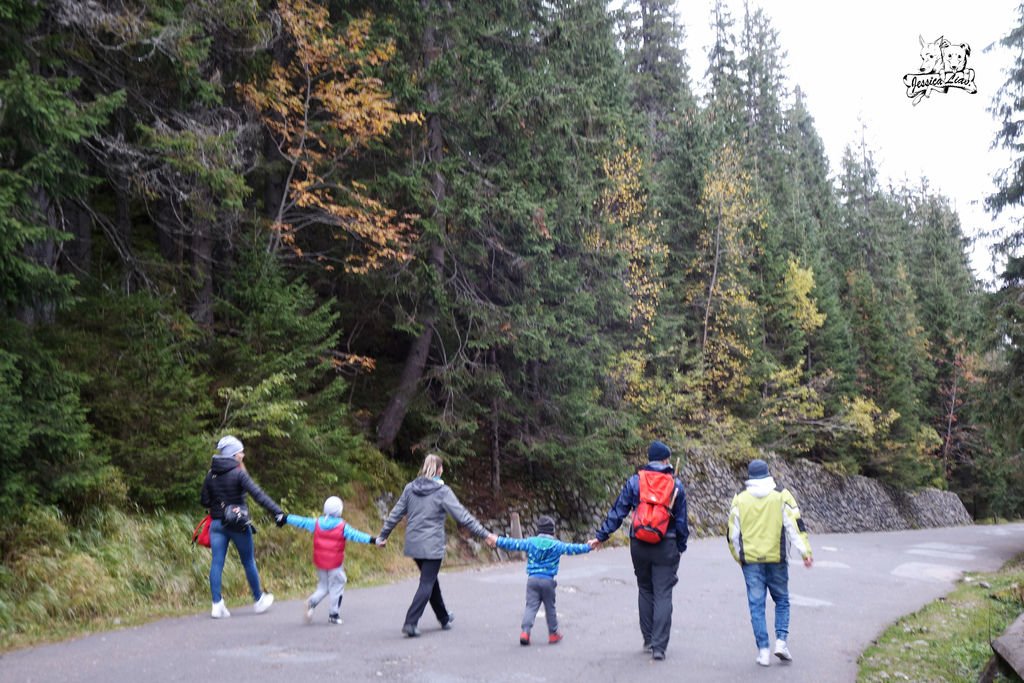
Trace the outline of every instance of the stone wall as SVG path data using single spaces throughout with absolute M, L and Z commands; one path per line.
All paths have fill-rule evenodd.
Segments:
M 935 489 L 923 489 L 913 492 L 902 492 L 863 476 L 846 476 L 837 474 L 816 463 L 804 460 L 789 462 L 768 456 L 769 467 L 777 482 L 785 486 L 794 494 L 810 532 L 825 533 L 894 530 L 972 524 L 972 519 L 960 500 L 954 493 Z M 746 474 L 745 466 L 731 466 L 723 462 L 696 457 L 683 468 L 683 480 L 687 487 L 691 530 L 699 535 L 724 534 L 730 500 L 734 494 L 742 489 Z
M 805 460 L 787 462 L 769 455 L 766 459 L 777 482 L 789 488 L 796 498 L 809 531 L 815 533 L 878 531 L 972 524 L 971 516 L 954 493 L 930 489 L 904 493 L 862 476 L 843 476 L 830 471 L 821 465 Z M 697 536 L 724 535 L 730 501 L 734 494 L 742 490 L 747 468 L 695 454 L 688 459 L 681 474 L 687 493 L 690 532 Z M 592 537 L 597 526 L 603 521 L 620 489 L 608 490 L 606 501 L 586 501 L 571 495 L 560 501 L 535 501 L 512 506 L 502 518 L 480 520 L 489 528 L 500 534 L 511 534 L 511 513 L 518 513 L 524 536 L 534 533 L 534 521 L 539 514 L 552 514 L 559 523 L 558 536 L 564 540 L 578 542 Z

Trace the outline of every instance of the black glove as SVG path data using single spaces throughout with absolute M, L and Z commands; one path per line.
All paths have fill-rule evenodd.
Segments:
M 281 512 L 275 518 L 277 527 L 283 527 L 287 522 L 287 513 Z

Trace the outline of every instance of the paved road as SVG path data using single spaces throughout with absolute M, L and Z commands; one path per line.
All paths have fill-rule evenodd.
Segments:
M 232 619 L 214 622 L 205 613 L 16 652 L 0 657 L 0 682 L 151 683 L 166 681 L 418 681 L 430 683 L 587 681 L 634 682 L 643 675 L 706 683 L 756 680 L 817 683 L 855 680 L 857 656 L 886 625 L 950 590 L 962 570 L 993 570 L 1024 548 L 1024 524 L 880 533 L 813 536 L 816 568 L 806 571 L 798 561 L 791 562 L 792 617 L 790 643 L 794 663 L 757 667 L 741 575 L 722 539 L 698 539 L 683 557 L 675 599 L 672 637 L 665 662 L 654 662 L 642 652 L 636 614 L 636 591 L 627 549 L 615 548 L 563 559 L 558 588 L 558 609 L 565 641 L 548 647 L 542 618 L 534 629 L 534 646 L 520 647 L 518 637 L 525 582 L 523 562 L 441 574 L 447 605 L 457 616 L 452 631 L 441 631 L 430 615 L 421 620 L 422 638 L 404 639 L 399 630 L 414 584 L 410 579 L 386 586 L 347 591 L 340 626 L 329 626 L 322 606 L 313 625 L 303 624 L 301 601 L 277 603 L 266 615 L 254 615 L 250 606 L 231 605 Z

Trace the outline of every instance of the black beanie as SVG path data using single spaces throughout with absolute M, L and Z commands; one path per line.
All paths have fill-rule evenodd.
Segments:
M 538 534 L 544 534 L 553 535 L 555 528 L 555 522 L 550 516 L 542 515 L 536 520 L 536 526 Z

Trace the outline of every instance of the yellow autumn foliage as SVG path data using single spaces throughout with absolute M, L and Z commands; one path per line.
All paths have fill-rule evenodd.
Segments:
M 349 239 L 358 247 L 345 256 L 344 267 L 351 272 L 365 272 L 382 266 L 387 261 L 408 259 L 412 216 L 401 215 L 369 196 L 361 185 L 344 179 L 343 170 L 362 149 L 387 136 L 396 125 L 421 123 L 419 113 L 400 114 L 382 82 L 368 73 L 369 68 L 390 61 L 395 50 L 393 43 L 369 44 L 372 16 L 368 13 L 351 20 L 340 32 L 332 25 L 326 7 L 306 0 L 280 0 L 277 7 L 290 55 L 284 63 L 275 62 L 266 81 L 241 85 L 240 95 L 259 115 L 288 166 L 285 194 L 273 220 L 277 243 L 291 248 L 299 256 L 304 255 L 296 240 L 296 233 L 307 228 L 327 226 L 334 240 Z M 322 253 L 315 258 L 327 261 Z
M 643 161 L 637 149 L 628 147 L 621 139 L 618 143 L 618 153 L 603 162 L 603 170 L 608 181 L 599 199 L 599 206 L 605 227 L 602 231 L 596 230 L 584 236 L 584 245 L 592 251 L 613 250 L 628 255 L 628 268 L 623 277 L 624 283 L 631 297 L 630 322 L 639 327 L 644 338 L 651 339 L 660 294 L 665 287 L 661 275 L 661 268 L 668 254 L 668 249 L 658 235 L 657 214 L 648 206 L 648 195 L 642 181 Z

